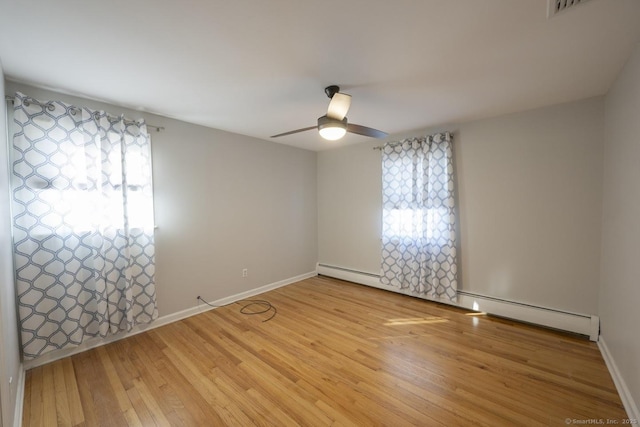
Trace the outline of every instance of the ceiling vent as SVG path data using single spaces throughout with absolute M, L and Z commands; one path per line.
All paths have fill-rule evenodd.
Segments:
M 551 18 L 558 14 L 567 10 L 575 8 L 575 7 L 588 2 L 589 0 L 548 0 L 548 18 Z

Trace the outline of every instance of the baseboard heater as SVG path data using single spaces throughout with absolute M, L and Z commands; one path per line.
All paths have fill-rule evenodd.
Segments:
M 588 336 L 591 341 L 598 341 L 599 331 L 599 320 L 598 316 L 575 313 L 487 296 L 464 291 L 458 291 L 458 300 L 456 306 L 472 310 L 543 326 Z M 318 274 L 390 291 L 420 298 L 420 296 L 380 283 L 380 276 L 373 273 L 359 271 L 343 267 L 324 264 L 317 264 L 317 270 Z

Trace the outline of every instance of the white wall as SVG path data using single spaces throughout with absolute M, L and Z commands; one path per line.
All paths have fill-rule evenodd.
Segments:
M 601 97 L 484 120 L 393 136 L 393 140 L 445 130 L 454 130 L 454 150 L 458 187 L 461 278 L 461 290 L 577 313 L 596 314 L 600 263 L 602 154 L 604 103 Z M 318 222 L 319 262 L 371 273 L 378 274 L 380 262 L 381 204 L 380 152 L 372 150 L 378 141 L 318 153 Z
M 166 122 L 166 131 L 153 135 L 154 185 L 157 231 L 157 259 L 158 302 L 161 313 L 171 313 L 195 305 L 197 295 L 213 300 L 314 271 L 317 258 L 316 153 L 309 151 L 179 122 Z M 241 277 L 242 268 L 248 268 L 248 278 Z
M 606 97 L 605 113 L 602 262 L 599 308 L 602 336 L 628 389 L 629 397 L 640 404 L 640 318 L 638 314 L 640 298 L 640 72 L 640 45 L 638 45 Z M 629 416 L 640 416 L 636 406 L 635 413 Z
M 372 149 L 381 142 L 374 140 L 367 143 L 352 145 L 343 148 L 318 152 L 318 251 L 320 263 L 376 274 L 380 274 L 381 231 L 382 216 L 381 171 L 380 152 Z
M 8 167 L 6 132 L 6 106 L 4 100 L 4 77 L 0 63 L 0 93 L 2 100 L 0 104 L 0 343 L 0 387 L 1 415 L 0 426 L 10 427 L 14 425 L 14 415 L 17 402 L 16 395 L 18 382 L 21 369 L 16 317 L 11 229 L 9 172 Z
M 190 124 L 171 119 L 56 93 L 7 81 L 7 93 L 11 94 L 18 90 L 42 100 L 56 99 L 97 108 L 116 114 L 122 113 L 131 118 L 144 116 L 148 123 L 163 126 L 167 129 L 161 133 L 151 132 L 152 139 L 156 230 L 156 277 L 159 314 L 163 316 L 197 306 L 196 295 L 209 300 L 216 300 L 314 271 L 317 258 L 316 156 L 313 152 Z M 242 268 L 248 268 L 248 277 L 241 278 Z

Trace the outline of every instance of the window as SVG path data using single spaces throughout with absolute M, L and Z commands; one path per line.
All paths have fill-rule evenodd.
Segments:
M 147 323 L 158 317 L 155 295 L 155 276 L 152 181 L 150 139 L 143 121 L 133 121 L 84 108 L 79 108 L 56 101 L 40 102 L 17 93 L 14 105 L 14 133 L 12 154 L 13 226 L 18 312 L 21 322 L 21 338 L 25 359 L 34 358 L 49 351 L 78 345 L 88 338 L 129 330 L 136 324 Z
M 382 162 L 383 217 L 381 282 L 434 299 L 454 300 L 456 296 L 457 280 L 455 225 L 451 136 L 447 133 L 406 140 L 393 144 L 388 144 L 383 148 Z

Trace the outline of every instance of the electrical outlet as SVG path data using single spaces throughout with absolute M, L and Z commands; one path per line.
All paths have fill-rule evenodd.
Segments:
M 248 275 L 248 269 L 246 268 L 245 267 L 242 271 L 242 277 L 247 277 Z

